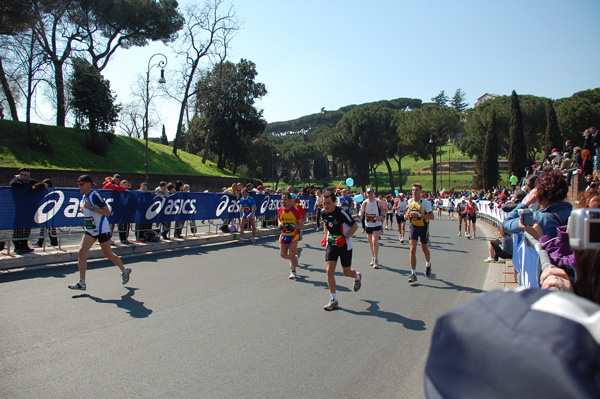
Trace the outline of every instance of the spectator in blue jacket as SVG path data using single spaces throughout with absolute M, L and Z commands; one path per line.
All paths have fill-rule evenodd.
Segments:
M 502 225 L 503 230 L 507 233 L 513 234 L 522 233 L 526 231 L 536 239 L 544 235 L 548 235 L 552 237 L 557 237 L 557 227 L 567 224 L 567 222 L 572 210 L 572 206 L 569 202 L 565 201 L 568 191 L 568 186 L 565 178 L 559 170 L 554 170 L 549 172 L 544 173 L 538 177 L 535 188 L 507 215 Z M 534 226 L 531 227 L 523 225 L 520 220 L 519 209 L 526 209 L 532 204 L 537 202 L 541 205 L 541 209 L 533 213 L 534 219 Z

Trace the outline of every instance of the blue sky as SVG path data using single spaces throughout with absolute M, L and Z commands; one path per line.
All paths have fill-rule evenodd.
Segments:
M 600 87 L 600 1 L 594 0 L 448 1 L 429 0 L 415 1 L 374 0 L 370 2 L 349 0 L 293 1 L 239 0 L 232 3 L 243 25 L 233 40 L 229 60 L 236 63 L 243 57 L 255 62 L 258 72 L 257 81 L 264 83 L 269 93 L 258 104 L 268 122 L 293 119 L 325 109 L 334 110 L 346 105 L 404 97 L 417 98 L 428 101 L 443 89 L 450 98 L 457 88 L 462 88 L 471 107 L 484 92 L 508 96 L 513 89 L 519 94 L 531 94 L 555 99 L 569 96 L 578 91 Z M 156 52 L 164 52 L 169 58 L 168 71 L 177 61 L 161 43 L 138 49 L 117 51 L 110 67 L 104 71 L 120 101 L 127 102 L 131 85 L 137 75 L 145 74 L 149 57 Z M 157 106 L 170 140 L 174 138 L 178 109 L 174 103 L 160 102 Z M 153 78 L 159 79 L 158 68 L 153 68 Z M 160 136 L 158 128 L 149 135 Z M 181 0 L 180 5 L 188 4 L 188 0 Z

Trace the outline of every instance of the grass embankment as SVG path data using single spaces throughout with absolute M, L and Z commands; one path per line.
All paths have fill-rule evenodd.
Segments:
M 28 166 L 32 168 L 46 169 L 88 170 L 109 172 L 117 170 L 123 173 L 145 173 L 145 141 L 116 134 L 105 155 L 98 155 L 85 148 L 85 133 L 69 128 L 32 124 L 32 131 L 37 143 L 33 145 L 26 142 L 26 123 L 0 120 L 0 167 L 13 167 Z M 225 177 L 234 176 L 230 171 L 217 168 L 213 162 L 208 161 L 204 165 L 199 157 L 179 150 L 177 156 L 172 154 L 172 147 L 149 142 L 149 174 L 170 174 L 179 176 L 186 175 L 215 176 Z

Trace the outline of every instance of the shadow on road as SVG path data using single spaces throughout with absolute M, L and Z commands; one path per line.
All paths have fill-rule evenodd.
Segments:
M 399 323 L 403 325 L 405 328 L 417 331 L 422 331 L 426 329 L 424 321 L 411 319 L 395 313 L 380 310 L 379 301 L 367 300 L 363 300 L 370 305 L 365 311 L 356 311 L 343 308 L 338 308 L 341 310 L 348 313 L 361 316 L 367 316 L 383 318 L 389 322 Z
M 72 297 L 76 299 L 79 298 L 88 298 L 98 303 L 107 304 L 113 304 L 120 308 L 124 309 L 134 318 L 145 318 L 149 316 L 153 311 L 144 306 L 144 302 L 136 301 L 138 300 L 133 299 L 135 292 L 139 288 L 131 288 L 127 287 L 128 293 L 122 296 L 120 300 L 113 299 L 107 300 L 100 298 L 88 294 L 76 295 Z

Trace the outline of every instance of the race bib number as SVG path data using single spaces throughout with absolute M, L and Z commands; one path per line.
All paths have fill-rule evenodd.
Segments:
M 371 222 L 375 222 L 376 220 L 376 215 L 374 214 L 367 214 L 366 217 L 366 221 Z
M 85 228 L 90 229 L 95 229 L 96 227 L 95 222 L 93 217 L 85 217 L 84 220 L 84 224 Z
M 250 207 L 246 206 L 243 208 L 244 213 L 246 213 L 250 212 Z

